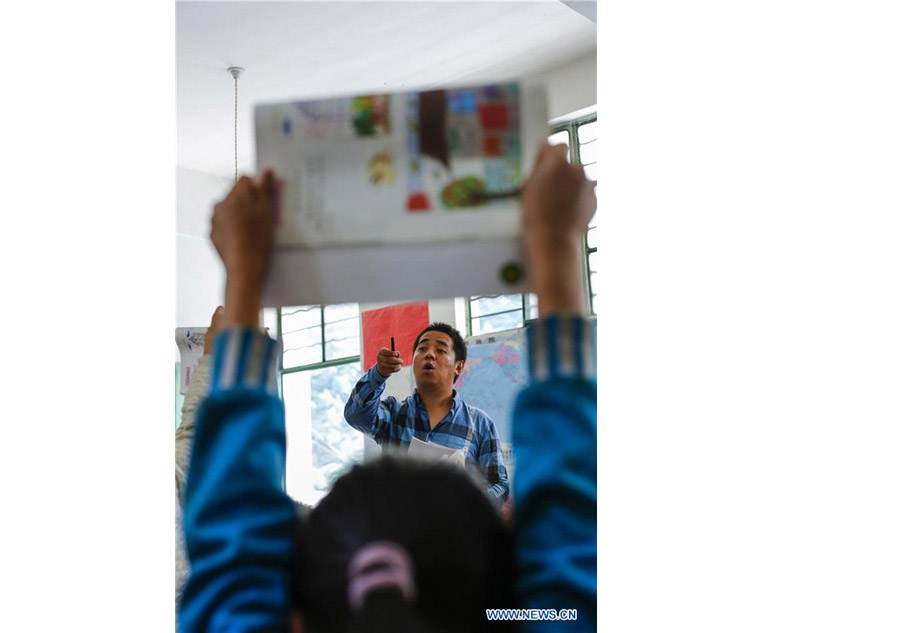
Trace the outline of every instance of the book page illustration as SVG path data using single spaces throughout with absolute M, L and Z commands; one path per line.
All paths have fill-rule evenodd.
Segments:
M 300 248 L 472 241 L 518 236 L 519 206 L 516 197 L 482 200 L 477 194 L 514 192 L 524 182 L 523 137 L 526 133 L 522 91 L 518 83 L 265 105 L 256 107 L 258 169 L 271 167 L 286 184 L 276 240 L 279 248 Z M 542 138 L 544 121 L 535 117 L 527 131 L 529 138 Z M 528 97 L 544 99 L 543 91 Z

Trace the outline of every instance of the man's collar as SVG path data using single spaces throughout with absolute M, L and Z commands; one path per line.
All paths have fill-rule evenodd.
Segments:
M 451 413 L 455 413 L 461 403 L 461 399 L 458 394 L 457 390 L 454 388 L 451 396 L 452 400 L 451 409 Z M 422 405 L 422 400 L 418 392 L 417 388 L 414 388 L 413 395 L 414 400 L 417 404 Z

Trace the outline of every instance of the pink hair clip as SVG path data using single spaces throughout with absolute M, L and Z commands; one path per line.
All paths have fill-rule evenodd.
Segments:
M 348 600 L 351 607 L 356 610 L 361 609 L 368 594 L 375 590 L 386 588 L 395 588 L 399 590 L 404 600 L 411 601 L 416 598 L 416 589 L 413 574 L 413 562 L 406 550 L 393 541 L 374 541 L 360 548 L 353 556 L 348 567 Z

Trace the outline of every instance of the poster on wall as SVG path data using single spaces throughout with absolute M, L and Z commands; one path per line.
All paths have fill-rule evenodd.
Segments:
M 455 387 L 465 401 L 489 413 L 496 425 L 502 443 L 511 441 L 512 414 L 515 400 L 519 392 L 529 383 L 526 327 L 466 338 L 468 353 L 466 364 L 456 383 Z M 596 317 L 587 319 L 596 339 Z
M 203 353 L 206 334 L 208 328 L 204 327 L 191 328 L 179 327 L 175 329 L 175 336 L 180 358 L 180 370 L 179 391 L 182 395 L 186 394 L 191 381 L 191 377 Z
M 511 481 L 515 468 L 515 450 L 511 443 L 514 405 L 519 392 L 529 384 L 528 357 L 526 327 L 467 338 L 467 359 L 466 364 L 455 385 L 460 396 L 468 403 L 488 413 L 494 422 L 500 439 L 503 456 Z M 596 341 L 596 319 L 591 317 L 588 321 L 593 330 Z
M 501 442 L 506 443 L 511 442 L 511 423 L 513 403 L 518 392 L 527 384 L 528 376 L 525 328 L 467 338 L 467 362 L 455 386 L 461 397 L 470 404 L 488 413 L 495 423 Z
M 384 301 L 521 291 L 526 277 L 519 246 L 520 209 L 517 194 L 531 168 L 536 151 L 547 136 L 546 92 L 541 85 L 510 82 L 479 86 L 260 105 L 255 110 L 258 173 L 270 167 L 284 183 L 276 236 L 276 248 L 265 296 L 267 305 Z
M 376 364 L 377 353 L 381 347 L 391 349 L 391 339 L 394 338 L 394 348 L 399 352 L 405 366 L 411 366 L 413 351 L 414 339 L 429 323 L 428 301 L 422 301 L 396 305 L 374 310 L 362 311 L 361 318 L 363 353 L 363 369 L 366 370 Z

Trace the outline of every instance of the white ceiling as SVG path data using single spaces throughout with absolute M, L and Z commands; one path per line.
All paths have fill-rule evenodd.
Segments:
M 240 65 L 247 70 L 238 82 L 238 159 L 240 171 L 253 171 L 255 159 L 252 129 L 252 104 L 257 103 L 482 82 L 535 75 L 596 50 L 596 25 L 584 15 L 557 0 L 520 0 L 503 2 L 178 2 L 176 6 L 178 165 L 230 179 L 234 169 L 234 83 L 226 68 Z

